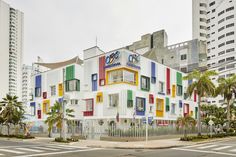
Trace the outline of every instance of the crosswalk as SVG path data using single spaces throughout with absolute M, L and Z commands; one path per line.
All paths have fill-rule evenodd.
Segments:
M 236 156 L 236 144 L 232 144 L 216 143 L 203 143 L 205 144 L 200 144 L 187 146 L 183 147 L 173 148 L 171 149 L 185 151 L 195 152 L 204 153 L 219 154 L 229 156 Z
M 58 154 L 73 153 L 73 152 L 86 151 L 95 150 L 94 148 L 80 147 L 68 145 L 61 145 L 48 144 L 44 145 L 30 145 L 14 146 L 4 147 L 0 147 L 0 157 L 8 156 L 11 157 L 25 157 L 42 156 L 46 156 Z

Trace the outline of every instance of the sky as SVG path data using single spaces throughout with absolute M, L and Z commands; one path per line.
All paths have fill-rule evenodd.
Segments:
M 139 41 L 142 35 L 160 30 L 165 29 L 168 35 L 168 45 L 177 43 L 192 39 L 192 7 L 191 0 L 3 0 L 8 4 L 24 13 L 24 39 L 23 62 L 30 65 L 36 61 L 38 55 L 46 62 L 54 62 L 69 59 L 77 55 L 82 56 L 84 50 L 96 45 L 96 36 L 97 38 L 97 45 L 105 52 L 131 44 L 135 41 Z

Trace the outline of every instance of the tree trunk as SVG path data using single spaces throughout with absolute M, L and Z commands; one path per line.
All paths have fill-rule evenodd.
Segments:
M 198 119 L 197 123 L 198 131 L 198 136 L 201 136 L 201 105 L 200 107 L 201 103 L 201 98 L 198 94 Z
M 228 133 L 230 126 L 230 100 L 227 100 L 227 123 L 226 128 Z
M 7 124 L 7 127 L 8 137 L 10 133 L 10 128 L 9 124 Z

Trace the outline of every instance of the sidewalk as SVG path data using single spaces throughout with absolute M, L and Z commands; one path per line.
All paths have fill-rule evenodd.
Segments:
M 125 142 L 114 142 L 110 141 L 90 140 L 80 140 L 79 142 L 67 143 L 63 143 L 53 142 L 54 138 L 42 137 L 37 137 L 34 139 L 28 139 L 26 140 L 18 139 L 0 138 L 0 140 L 19 141 L 33 143 L 31 142 L 42 144 L 68 145 L 80 147 L 102 148 L 119 149 L 165 149 L 169 148 L 185 146 L 198 144 L 205 143 L 221 141 L 226 141 L 234 139 L 236 139 L 236 137 L 231 137 L 215 139 L 211 139 L 198 142 L 192 142 L 180 141 L 179 138 L 164 139 L 152 140 L 146 142 L 146 141 Z
M 195 144 L 192 142 L 187 142 L 179 141 L 179 138 L 176 138 L 172 139 L 166 139 L 146 141 L 128 142 L 112 142 L 108 141 L 90 140 L 81 140 L 78 142 L 74 143 L 70 143 L 70 145 L 76 146 L 87 147 L 102 148 L 106 148 L 125 149 L 160 149 L 176 147 L 184 146 L 192 144 Z

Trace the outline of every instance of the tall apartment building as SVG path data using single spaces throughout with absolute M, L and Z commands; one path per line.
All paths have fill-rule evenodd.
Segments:
M 235 32 L 236 26 L 235 27 L 236 21 L 236 0 L 193 0 L 193 38 L 202 40 L 207 42 L 207 64 L 209 69 L 215 69 L 220 73 L 219 77 L 226 77 L 231 75 L 231 74 L 236 72 L 235 62 L 236 50 L 235 52 L 236 46 L 236 36 Z
M 235 73 L 236 73 L 236 50 L 235 52 L 236 46 L 236 25 L 236 0 L 192 0 L 193 16 L 193 39 L 199 39 L 203 41 L 206 41 L 207 45 L 207 63 L 208 69 L 216 70 L 219 73 L 219 78 L 228 77 Z M 215 103 L 223 103 L 222 97 L 217 100 L 213 100 L 208 102 Z M 218 77 L 212 77 L 213 81 L 216 82 Z
M 32 94 L 33 94 L 31 83 L 31 76 L 35 74 L 34 73 L 33 66 L 31 66 L 23 64 L 22 73 L 22 102 L 26 104 L 26 103 L 32 99 Z
M 0 57 L 0 68 L 1 77 L 0 86 L 0 98 L 4 97 L 8 92 L 11 95 L 17 95 L 21 100 L 21 88 L 22 80 L 21 82 L 22 68 L 22 62 L 23 40 L 23 14 L 22 12 L 11 7 L 7 4 L 1 0 L 0 1 Z
M 146 57 L 155 61 L 186 73 L 190 72 L 194 69 L 205 69 L 206 67 L 206 43 L 197 39 L 186 41 L 171 45 L 168 45 L 168 38 L 167 34 L 164 30 L 160 30 L 155 32 L 151 34 L 146 34 L 141 37 L 141 40 L 134 42 L 130 45 L 123 47 L 125 48 L 132 51 L 140 54 Z

